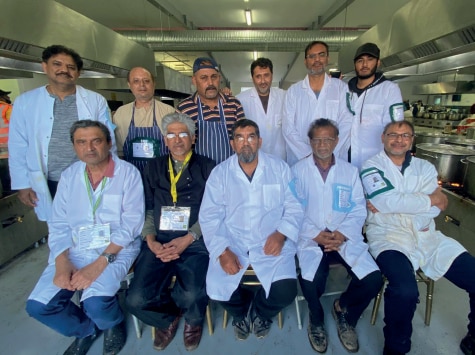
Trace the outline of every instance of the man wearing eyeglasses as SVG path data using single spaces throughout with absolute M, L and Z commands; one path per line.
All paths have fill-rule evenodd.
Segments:
M 352 279 L 347 289 L 333 304 L 332 313 L 335 319 L 339 338 L 344 348 L 352 353 L 358 351 L 359 345 L 355 327 L 362 313 L 379 291 L 382 285 L 382 278 L 378 268 L 370 254 L 361 232 L 366 216 L 366 204 L 357 168 L 334 155 L 334 150 L 338 143 L 338 128 L 335 123 L 327 119 L 316 119 L 310 126 L 308 133 L 313 154 L 295 164 L 291 169 L 296 181 L 296 191 L 302 199 L 305 212 L 297 247 L 297 254 L 301 271 L 299 279 L 303 294 L 308 303 L 309 312 L 308 336 L 312 349 L 323 354 L 327 348 L 327 334 L 324 323 L 324 312 L 319 299 L 324 292 L 330 264 L 339 263 L 344 265 Z
M 383 73 L 376 71 L 380 65 L 380 51 L 377 45 L 373 43 L 366 43 L 358 48 L 354 57 L 354 65 L 356 76 L 349 81 L 348 86 L 349 90 L 345 101 L 352 116 L 350 138 L 341 149 L 349 154 L 349 161 L 359 169 L 364 161 L 380 151 L 382 147 L 379 138 L 384 127 L 388 122 L 400 121 L 404 119 L 404 106 L 400 90 L 397 84 L 387 80 Z
M 208 179 L 199 217 L 204 239 L 210 254 L 209 268 L 206 280 L 207 293 L 211 299 L 219 301 L 233 318 L 234 333 L 238 340 L 245 340 L 252 330 L 257 338 L 263 338 L 269 333 L 273 317 L 294 300 L 296 295 L 296 268 L 294 259 L 298 234 L 303 213 L 301 205 L 291 190 L 291 171 L 284 161 L 260 150 L 262 142 L 257 124 L 253 120 L 243 119 L 233 124 L 231 144 L 235 154 L 215 168 Z M 250 265 L 261 283 L 254 296 L 239 283 Z
M 184 342 L 186 350 L 193 350 L 198 347 L 201 338 L 204 317 L 208 300 L 205 288 L 205 281 L 209 257 L 201 235 L 201 231 L 198 221 L 198 214 L 207 179 L 215 164 L 211 159 L 194 153 L 191 149 L 195 139 L 195 123 L 187 114 L 173 113 L 164 116 L 162 120 L 162 131 L 170 154 L 156 158 L 148 163 L 144 170 L 144 183 L 146 210 L 145 224 L 142 233 L 144 241 L 134 269 L 134 276 L 127 294 L 126 305 L 134 315 L 145 323 L 153 326 L 153 347 L 157 350 L 164 350 L 175 337 L 181 315 L 185 318 L 184 333 Z M 173 276 L 177 276 L 173 289 L 168 290 Z
M 337 122 L 340 128 L 340 140 L 335 149 L 335 155 L 340 156 L 341 146 L 348 146 L 347 142 L 351 120 L 351 115 L 346 107 L 345 98 L 346 100 L 347 85 L 339 79 L 333 78 L 325 72 L 329 62 L 329 46 L 323 41 L 312 41 L 305 49 L 305 57 L 304 62 L 307 69 L 307 76 L 302 80 L 292 85 L 288 90 L 285 99 L 283 121 L 283 134 L 288 146 L 288 162 L 290 166 L 313 152 L 307 138 L 307 131 L 311 122 L 320 117 L 325 117 Z M 347 152 L 344 151 L 342 158 L 347 159 Z
M 366 193 L 368 212 L 366 233 L 370 251 L 388 282 L 385 294 L 384 334 L 385 338 L 384 355 L 407 354 L 411 348 L 412 322 L 419 295 L 414 273 L 420 268 L 427 276 L 434 280 L 444 277 L 469 293 L 470 299 L 470 309 L 468 331 L 460 346 L 464 354 L 473 354 L 475 349 L 475 258 L 470 255 L 461 244 L 436 230 L 434 218 L 447 207 L 447 198 L 438 185 L 436 169 L 430 162 L 411 156 L 410 150 L 414 140 L 414 130 L 411 123 L 405 121 L 388 123 L 384 129 L 381 138 L 384 149 L 364 163 L 360 174 Z

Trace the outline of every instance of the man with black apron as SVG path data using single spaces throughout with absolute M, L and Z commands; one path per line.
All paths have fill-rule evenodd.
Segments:
M 197 90 L 194 94 L 184 100 L 178 105 L 177 110 L 188 115 L 196 122 L 197 128 L 197 137 L 195 147 L 195 152 L 210 158 L 218 164 L 233 154 L 229 141 L 229 135 L 234 122 L 244 117 L 244 112 L 240 102 L 235 97 L 226 95 L 219 93 L 220 76 L 218 64 L 211 58 L 197 58 L 194 63 L 192 81 Z
M 174 112 L 174 108 L 155 99 L 154 98 L 155 83 L 153 75 L 146 68 L 136 67 L 131 69 L 127 78 L 129 87 L 135 97 L 135 101 L 120 107 L 114 115 L 113 122 L 117 125 L 116 134 L 118 151 L 118 155 L 134 165 L 142 172 L 148 160 L 168 153 L 160 130 L 161 118 L 167 114 Z

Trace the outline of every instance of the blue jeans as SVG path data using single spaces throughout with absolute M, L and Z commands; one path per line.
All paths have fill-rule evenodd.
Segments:
M 102 330 L 109 329 L 123 321 L 124 317 L 116 296 L 109 297 L 103 296 L 89 297 L 83 301 L 83 309 L 72 302 L 73 291 L 62 289 L 46 304 L 31 299 L 27 301 L 26 310 L 29 315 L 54 330 L 65 336 L 73 336 L 79 338 L 84 338 L 95 333 L 95 325 Z
M 385 325 L 383 330 L 385 338 L 385 347 L 389 349 L 403 353 L 409 352 L 411 348 L 412 322 L 419 295 L 417 283 L 414 274 L 415 272 L 409 260 L 405 255 L 398 251 L 390 250 L 382 252 L 377 258 L 376 261 L 388 281 L 384 296 L 384 319 Z M 468 330 L 471 334 L 475 333 L 475 258 L 466 252 L 456 258 L 444 276 L 446 278 L 457 286 L 465 290 L 469 293 L 470 303 L 470 309 Z

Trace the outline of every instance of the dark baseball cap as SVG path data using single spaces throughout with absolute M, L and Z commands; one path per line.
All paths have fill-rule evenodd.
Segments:
M 369 55 L 375 58 L 379 59 L 380 55 L 380 50 L 376 44 L 372 43 L 365 43 L 358 48 L 354 57 L 354 61 L 355 61 L 360 57 L 363 55 Z
M 215 60 L 213 58 L 205 57 L 199 57 L 194 61 L 193 68 L 193 73 L 196 73 L 198 70 L 203 69 L 213 69 L 219 72 L 219 67 Z
M 4 91 L 0 89 L 0 96 L 6 96 L 10 94 L 12 92 L 10 91 Z

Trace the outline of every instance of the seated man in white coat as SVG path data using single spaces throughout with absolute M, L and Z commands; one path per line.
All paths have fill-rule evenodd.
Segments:
M 459 346 L 464 354 L 475 354 L 475 258 L 468 253 L 460 243 L 436 230 L 434 218 L 447 207 L 448 199 L 438 185 L 436 169 L 429 161 L 413 157 L 410 151 L 414 138 L 414 129 L 411 123 L 406 121 L 387 123 L 381 137 L 384 147 L 382 151 L 365 162 L 360 173 L 367 197 L 369 210 L 366 233 L 370 251 L 388 282 L 384 296 L 384 355 L 399 355 L 408 353 L 411 348 L 412 322 L 419 295 L 417 283 L 414 274 L 419 268 L 429 277 L 435 280 L 444 277 L 469 293 L 470 302 L 468 333 Z
M 332 313 L 335 318 L 339 337 L 342 344 L 349 352 L 356 352 L 359 348 L 357 335 L 354 329 L 361 315 L 382 286 L 382 276 L 371 255 L 361 233 L 366 216 L 366 205 L 363 190 L 356 167 L 334 156 L 333 152 L 338 143 L 338 129 L 335 122 L 328 119 L 318 119 L 311 123 L 308 134 L 313 153 L 293 166 L 292 171 L 296 181 L 296 189 L 305 207 L 305 214 L 299 237 L 297 253 L 301 270 L 299 277 L 301 288 L 309 307 L 308 338 L 313 349 L 323 354 L 327 348 L 327 336 L 324 324 L 324 312 L 319 299 L 324 292 L 331 262 L 342 263 L 351 277 L 351 281 L 346 291 L 334 302 Z
M 295 256 L 298 233 L 303 214 L 302 206 L 291 190 L 291 171 L 284 161 L 259 150 L 262 143 L 257 125 L 254 121 L 243 119 L 236 122 L 233 127 L 231 144 L 235 154 L 219 165 L 212 171 L 208 179 L 200 211 L 199 218 L 204 240 L 210 255 L 210 259 L 206 282 L 209 297 L 220 302 L 225 309 L 233 316 L 233 323 L 236 339 L 245 340 L 252 330 L 259 339 L 265 337 L 269 332 L 273 317 L 293 301 L 296 295 L 296 273 Z M 253 268 L 261 284 L 253 297 L 239 284 L 248 266 Z M 249 318 L 247 312 L 252 304 Z
M 29 315 L 63 335 L 77 337 L 64 354 L 86 354 L 95 339 L 104 330 L 103 354 L 117 354 L 126 343 L 126 331 L 123 314 L 116 296 L 121 283 L 140 250 L 140 234 L 144 221 L 144 195 L 140 174 L 134 166 L 110 154 L 112 143 L 111 134 L 105 125 L 97 121 L 79 120 L 72 125 L 70 136 L 79 160 L 62 173 L 53 205 L 52 218 L 48 221 L 50 254 L 48 265 L 27 301 L 26 309 Z M 83 307 L 78 307 L 71 299 L 76 291 L 82 291 L 81 303 Z

